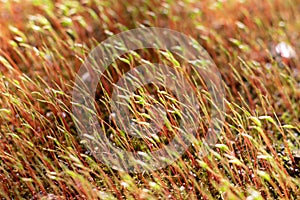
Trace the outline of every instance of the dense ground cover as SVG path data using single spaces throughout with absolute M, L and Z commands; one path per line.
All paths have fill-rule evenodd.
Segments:
M 300 171 L 300 67 L 299 63 L 300 37 L 300 4 L 299 0 L 235 1 L 188 0 L 184 1 L 141 1 L 133 0 L 116 2 L 91 0 L 73 1 L 0 1 L 0 182 L 0 196 L 5 199 L 95 199 L 99 198 L 108 199 L 259 199 L 300 199 Z M 184 155 L 170 166 L 156 171 L 136 174 L 118 171 L 106 166 L 96 159 L 84 145 L 78 136 L 71 110 L 71 93 L 77 71 L 88 54 L 100 42 L 114 34 L 133 28 L 149 26 L 164 27 L 179 31 L 196 39 L 209 53 L 221 73 L 226 94 L 224 115 L 225 119 L 217 144 L 211 148 L 210 153 L 204 156 L 199 155 L 200 143 L 194 143 Z M 122 135 L 113 140 L 123 148 L 134 148 L 142 151 L 147 142 L 138 140 L 128 144 Z M 150 61 L 154 58 L 165 60 L 159 53 L 150 51 L 142 53 L 143 59 Z M 131 57 L 128 55 L 116 62 L 119 67 L 127 68 Z M 208 126 L 205 122 L 201 122 L 200 138 L 205 136 Z M 100 110 L 103 120 L 109 116 L 101 105 Z

